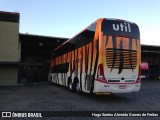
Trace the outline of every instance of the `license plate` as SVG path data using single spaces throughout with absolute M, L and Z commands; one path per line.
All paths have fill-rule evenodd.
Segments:
M 127 85 L 119 85 L 119 89 L 126 89 L 127 87 Z

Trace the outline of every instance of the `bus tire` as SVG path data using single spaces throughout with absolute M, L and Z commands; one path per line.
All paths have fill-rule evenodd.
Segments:
M 73 90 L 72 80 L 70 78 L 68 81 L 68 88 L 70 91 L 74 91 Z
M 82 93 L 80 86 L 79 80 L 77 83 L 76 81 L 76 85 L 75 88 L 77 93 L 81 95 Z
M 82 91 L 80 85 L 79 79 L 76 77 L 74 80 L 74 86 L 75 90 L 74 88 L 75 92 L 77 92 L 80 96 L 82 93 Z
M 73 88 L 72 84 L 71 80 L 70 82 L 69 80 L 69 90 L 72 91 L 72 86 Z
M 50 76 L 49 81 L 50 84 L 53 85 L 52 78 L 52 76 Z

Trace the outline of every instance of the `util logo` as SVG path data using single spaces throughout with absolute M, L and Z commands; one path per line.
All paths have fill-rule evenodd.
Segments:
M 118 24 L 112 24 L 113 28 L 115 31 L 119 31 L 120 29 L 120 31 L 131 32 L 131 28 L 129 23 L 122 23 Z

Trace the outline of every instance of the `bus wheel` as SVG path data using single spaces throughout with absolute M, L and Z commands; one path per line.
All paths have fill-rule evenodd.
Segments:
M 76 85 L 76 91 L 78 94 L 82 94 L 82 93 L 79 82 L 77 82 Z
M 68 88 L 71 92 L 72 90 L 72 86 L 73 88 L 72 83 L 72 81 L 70 80 L 68 84 Z
M 52 76 L 50 76 L 49 82 L 52 86 L 53 85 L 52 78 Z

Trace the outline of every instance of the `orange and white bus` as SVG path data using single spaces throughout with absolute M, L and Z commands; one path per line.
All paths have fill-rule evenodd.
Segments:
M 54 49 L 52 54 L 51 61 L 49 77 L 49 81 L 55 83 L 68 87 L 70 91 L 75 91 L 79 93 L 81 92 L 92 93 L 120 93 L 139 92 L 141 84 L 140 75 L 141 50 L 139 28 L 135 23 L 123 20 L 102 18 L 97 20 L 85 29 L 55 49 Z

